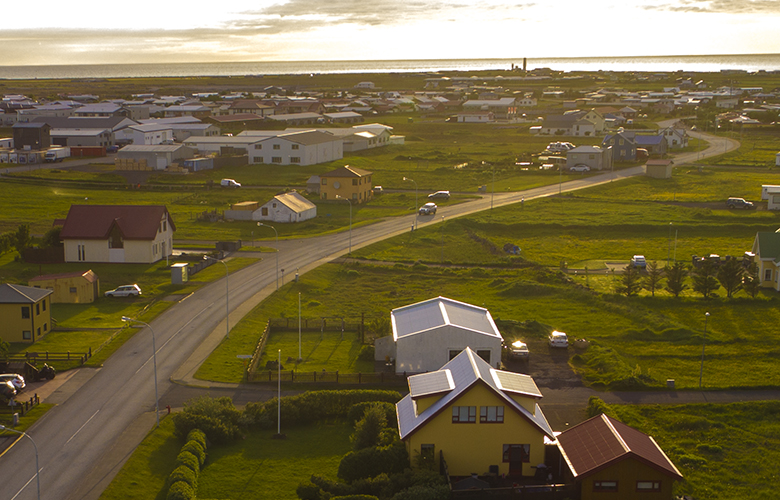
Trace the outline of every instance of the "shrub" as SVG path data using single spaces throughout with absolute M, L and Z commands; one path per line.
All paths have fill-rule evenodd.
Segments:
M 204 432 L 208 440 L 214 443 L 222 443 L 238 437 L 240 433 L 239 424 L 241 420 L 241 412 L 234 407 L 231 399 L 226 397 L 216 399 L 204 396 L 186 403 L 184 411 L 177 413 L 173 416 L 176 435 L 181 438 L 188 436 L 189 432 L 196 428 Z
M 378 500 L 378 497 L 371 495 L 365 495 L 359 494 L 357 495 L 349 495 L 345 496 L 331 497 L 331 500 Z
M 376 446 L 380 444 L 380 436 L 383 429 L 387 427 L 387 419 L 384 410 L 378 406 L 370 405 L 365 410 L 364 417 L 355 424 L 355 431 L 350 437 L 353 446 L 353 450 L 357 451 L 366 448 Z
M 193 440 L 194 441 L 188 441 L 181 449 L 182 452 L 187 451 L 193 454 L 198 460 L 200 468 L 205 463 L 206 455 L 206 451 L 198 442 Z
M 450 491 L 448 486 L 444 485 L 417 485 L 409 488 L 398 493 L 392 497 L 392 500 L 447 500 L 450 496 Z
M 392 474 L 402 472 L 409 464 L 408 454 L 403 443 L 399 441 L 389 446 L 367 448 L 357 451 L 348 453 L 341 461 L 338 470 L 338 477 L 348 482 L 374 477 L 382 473 Z
M 186 441 L 194 441 L 201 445 L 201 446 L 205 451 L 207 448 L 207 441 L 205 433 L 199 429 L 192 429 L 187 435 Z
M 177 464 L 183 466 L 187 467 L 195 472 L 199 472 L 200 468 L 200 464 L 198 459 L 195 455 L 188 451 L 181 451 L 177 457 Z
M 369 362 L 374 361 L 375 353 L 375 349 L 373 345 L 364 345 L 360 350 L 357 357 L 358 361 L 365 361 Z
M 195 491 L 190 485 L 182 481 L 178 481 L 173 483 L 169 489 L 167 495 L 166 500 L 195 500 Z
M 180 465 L 172 471 L 168 478 L 168 484 L 171 485 L 175 483 L 180 481 L 184 482 L 188 484 L 195 490 L 197 487 L 197 473 L 188 467 L 183 465 Z
M 394 404 L 392 403 L 380 401 L 369 401 L 355 404 L 350 408 L 346 419 L 354 426 L 358 421 L 364 417 L 367 407 L 376 406 L 380 408 L 384 411 L 386 420 L 389 424 L 396 421 L 396 409 Z
M 316 485 L 309 481 L 310 482 L 301 482 L 296 489 L 296 493 L 299 499 L 304 500 L 323 500 L 323 492 L 320 487 Z

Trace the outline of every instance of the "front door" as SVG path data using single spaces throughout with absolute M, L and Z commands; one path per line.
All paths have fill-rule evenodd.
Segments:
M 528 463 L 529 459 L 530 445 L 526 444 L 510 444 L 506 445 L 503 445 L 503 461 L 509 463 L 509 475 L 517 476 L 521 476 L 523 471 L 522 469 L 523 463 Z

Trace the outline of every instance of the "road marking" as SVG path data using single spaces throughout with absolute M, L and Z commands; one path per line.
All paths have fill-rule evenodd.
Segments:
M 33 475 L 24 485 L 11 499 L 11 500 L 15 500 L 22 492 L 36 477 L 36 475 Z M 43 468 L 42 466 L 37 472 L 38 477 L 40 473 L 43 469 Z
M 78 433 L 95 417 L 100 410 L 98 410 L 77 430 L 66 442 L 66 446 L 72 440 L 73 440 Z

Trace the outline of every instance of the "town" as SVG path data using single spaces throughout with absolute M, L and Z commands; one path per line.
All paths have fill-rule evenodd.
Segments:
M 79 498 L 412 498 L 758 498 L 769 493 L 777 440 L 776 292 L 780 291 L 780 152 L 776 137 L 780 100 L 780 76 L 772 72 L 564 72 L 515 68 L 476 74 L 315 75 L 128 81 L 4 81 L 0 113 L 0 185 L 4 215 L 0 225 L 0 359 L 3 363 L 0 468 L 14 483 L 0 498 L 34 498 L 33 483 Z M 77 473 L 63 457 L 72 453 L 85 457 Z

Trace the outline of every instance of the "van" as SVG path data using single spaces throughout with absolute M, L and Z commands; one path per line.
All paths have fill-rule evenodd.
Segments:
M 241 187 L 241 184 L 232 179 L 222 179 L 220 184 L 222 187 L 226 187 L 237 188 Z

